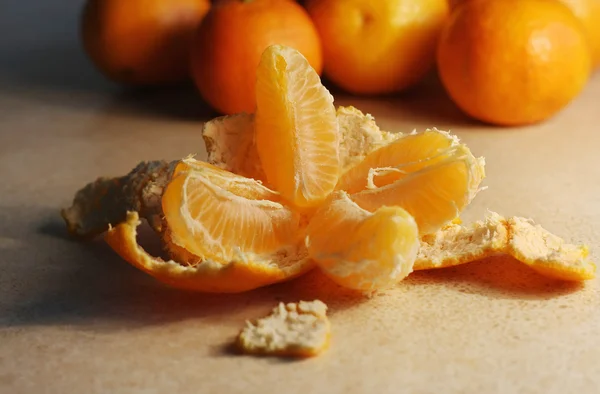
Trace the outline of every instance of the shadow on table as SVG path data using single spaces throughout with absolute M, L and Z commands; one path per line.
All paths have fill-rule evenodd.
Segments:
M 259 316 L 267 312 L 279 301 L 289 302 L 303 300 L 321 299 L 330 306 L 331 315 L 364 302 L 370 302 L 370 298 L 337 286 L 317 270 L 295 280 L 240 294 L 206 294 L 186 292 L 168 287 L 125 263 L 101 240 L 79 243 L 69 239 L 62 221 L 54 211 L 31 212 L 32 217 L 44 219 L 40 222 L 30 223 L 27 228 L 11 232 L 11 228 L 4 229 L 4 239 L 14 239 L 14 243 L 0 243 L 5 261 L 9 262 L 1 279 L 3 299 L 0 303 L 0 325 L 9 326 L 50 325 L 75 325 L 94 330 L 108 330 L 141 327 L 193 319 L 238 325 L 250 316 Z M 568 294 L 581 289 L 582 285 L 552 280 L 541 276 L 511 258 L 495 257 L 462 266 L 413 274 L 399 285 L 404 294 L 414 286 L 428 286 L 433 293 L 440 285 L 459 292 L 476 294 L 494 299 L 547 299 Z M 146 231 L 140 238 L 144 244 L 150 232 Z M 393 296 L 394 290 L 385 296 Z
M 68 238 L 61 219 L 53 215 L 38 225 L 36 237 L 38 253 L 33 259 L 25 247 L 10 251 L 15 264 L 9 276 L 19 284 L 19 288 L 14 288 L 21 297 L 8 305 L 0 303 L 0 325 L 16 326 L 39 325 L 77 325 L 96 330 L 105 330 L 140 327 L 192 319 L 201 319 L 205 321 L 233 321 L 237 326 L 250 316 L 259 315 L 268 311 L 279 301 L 289 302 L 319 298 L 329 304 L 333 313 L 367 300 L 365 296 L 339 287 L 316 270 L 292 282 L 275 285 L 242 294 L 205 294 L 188 292 L 170 288 L 125 263 L 100 239 L 88 242 L 76 242 Z M 147 229 L 141 232 L 140 241 L 145 245 L 153 234 Z M 148 248 L 149 253 L 160 251 L 158 247 Z
M 435 127 L 445 130 L 459 129 L 463 132 L 473 128 L 487 128 L 494 130 L 494 126 L 488 126 L 465 115 L 452 101 L 446 93 L 436 73 L 431 72 L 423 81 L 405 91 L 395 94 L 376 96 L 372 97 L 351 95 L 340 90 L 328 83 L 329 87 L 336 98 L 336 105 L 353 106 L 365 113 L 370 113 L 375 116 L 376 122 L 380 118 L 394 119 L 415 128 L 419 131 L 425 128 Z M 393 131 L 410 132 L 412 130 L 388 130 Z M 381 128 L 386 129 L 385 125 L 380 124 Z
M 118 86 L 109 81 L 93 68 L 79 47 L 74 44 L 48 46 L 36 48 L 25 48 L 2 54 L 0 58 L 0 85 L 3 91 L 8 92 L 13 96 L 39 105 L 59 107 L 74 111 L 90 111 L 119 116 L 137 116 L 186 121 L 200 121 L 209 119 L 217 115 L 201 98 L 191 81 L 180 85 L 155 88 L 139 88 Z
M 159 88 L 127 88 L 111 83 L 96 70 L 76 42 L 69 42 L 36 48 L 24 48 L 0 55 L 0 87 L 13 95 L 44 105 L 58 106 L 75 111 L 91 111 L 120 116 L 135 116 L 185 121 L 203 121 L 219 115 L 204 102 L 191 82 L 178 86 Z M 337 105 L 352 105 L 367 113 L 372 113 L 378 117 L 398 119 L 420 129 L 426 127 L 468 130 L 475 127 L 481 128 L 486 126 L 468 117 L 457 108 L 446 94 L 436 74 L 432 72 L 426 79 L 416 86 L 399 94 L 379 96 L 354 96 L 344 92 L 325 80 L 327 86 L 335 96 Z M 490 130 L 496 129 L 489 125 Z
M 524 264 L 510 256 L 494 256 L 464 265 L 435 270 L 414 272 L 406 281 L 412 286 L 429 285 L 441 285 L 461 293 L 475 294 L 494 299 L 536 299 L 541 300 L 548 299 L 569 294 L 584 288 L 584 284 L 580 282 L 566 282 L 542 276 Z

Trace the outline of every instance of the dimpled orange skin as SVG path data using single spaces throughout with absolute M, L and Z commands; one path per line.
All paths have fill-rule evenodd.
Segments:
M 210 0 L 88 0 L 83 11 L 81 21 L 81 36 L 85 51 L 98 69 L 109 78 L 118 83 L 138 85 L 159 85 L 179 82 L 189 78 L 189 60 L 191 40 L 196 28 L 210 7 Z
M 593 68 L 596 69 L 600 68 L 600 0 L 557 0 L 560 1 L 568 7 L 582 23 L 586 32 L 592 52 L 592 58 Z M 452 10 L 468 0 L 449 0 L 450 7 Z
M 484 122 L 508 126 L 536 123 L 550 117 L 567 105 L 582 90 L 590 76 L 591 68 L 590 51 L 581 24 L 566 6 L 556 1 L 540 0 L 471 0 L 456 8 L 442 33 L 437 54 L 437 60 L 440 77 L 447 91 L 456 104 L 469 115 Z
M 263 51 L 270 45 L 279 44 L 292 47 L 303 54 L 319 75 L 322 70 L 321 43 L 314 25 L 305 10 L 293 0 L 223 0 L 214 5 L 203 21 L 195 37 L 192 52 L 192 73 L 195 83 L 204 99 L 215 109 L 224 114 L 232 114 L 242 112 L 254 113 L 256 107 L 255 90 L 256 70 Z
M 345 90 L 357 94 L 381 94 L 399 91 L 417 83 L 434 65 L 436 44 L 443 24 L 448 16 L 449 8 L 447 0 L 381 0 L 377 1 L 359 0 L 315 0 L 307 2 L 307 8 L 319 32 L 323 46 L 325 74 L 331 81 Z

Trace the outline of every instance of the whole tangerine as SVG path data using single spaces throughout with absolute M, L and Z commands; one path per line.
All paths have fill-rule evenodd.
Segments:
M 215 3 L 201 24 L 195 36 L 192 50 L 191 71 L 197 87 L 205 101 L 218 111 L 225 114 L 244 112 L 253 113 L 256 107 L 255 90 L 256 71 L 263 51 L 273 43 L 291 47 L 302 53 L 312 67 L 320 74 L 322 70 L 321 43 L 314 25 L 307 13 L 299 4 L 291 0 L 223 0 Z
M 465 2 L 454 10 L 442 33 L 437 53 L 437 63 L 441 80 L 453 101 L 467 114 L 482 121 L 499 125 L 511 126 L 535 123 L 549 118 L 563 108 L 578 95 L 588 81 L 591 70 L 591 54 L 582 25 L 565 5 L 557 1 L 541 0 L 473 0 Z
M 400 91 L 420 81 L 434 65 L 436 46 L 441 29 L 448 16 L 449 8 L 447 0 L 313 0 L 307 2 L 306 6 L 319 32 L 323 46 L 324 60 L 324 74 L 334 83 L 345 90 L 357 94 L 380 94 Z
M 560 0 L 571 9 L 571 10 L 582 23 L 586 32 L 592 52 L 592 57 L 593 67 L 596 68 L 600 67 L 600 0 Z
M 97 68 L 109 78 L 119 83 L 138 85 L 155 85 L 175 83 L 189 78 L 189 62 L 191 39 L 196 28 L 210 7 L 210 0 L 88 0 L 84 7 L 81 19 L 81 32 L 84 49 Z

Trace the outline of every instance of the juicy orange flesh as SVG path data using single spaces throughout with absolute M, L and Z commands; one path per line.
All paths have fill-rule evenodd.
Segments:
M 350 193 L 354 193 L 364 190 L 367 186 L 367 181 L 370 169 L 383 168 L 394 168 L 398 171 L 389 171 L 384 175 L 377 177 L 376 187 L 388 185 L 426 166 L 431 165 L 448 157 L 453 143 L 453 138 L 446 134 L 435 130 L 428 130 L 422 133 L 407 135 L 370 153 L 364 160 L 343 174 L 336 186 L 336 190 L 344 190 Z
M 308 227 L 309 245 L 309 254 L 326 274 L 340 285 L 359 290 L 374 290 L 388 287 L 396 283 L 410 273 L 415 259 L 419 243 L 416 223 L 408 213 L 399 207 L 383 207 L 372 213 L 366 212 L 347 198 L 332 201 L 329 206 L 321 209 L 316 213 Z
M 397 181 L 377 189 L 370 189 L 351 195 L 352 200 L 356 202 L 360 207 L 372 212 L 383 206 L 400 206 L 415 218 L 421 234 L 428 234 L 436 231 L 449 221 L 457 217 L 460 212 L 468 203 L 470 172 L 469 164 L 466 159 L 459 158 L 448 160 L 423 169 Z
M 162 202 L 165 218 L 171 231 L 172 242 L 202 259 L 208 259 L 223 263 L 234 261 L 242 261 L 253 256 L 262 256 L 275 253 L 282 248 L 294 244 L 299 232 L 300 216 L 278 201 L 277 194 L 252 180 L 235 175 L 208 165 L 203 164 L 195 169 L 190 167 L 188 171 L 180 171 L 165 189 Z
M 255 120 L 255 134 L 257 149 L 269 184 L 297 207 L 313 207 L 324 201 L 334 188 L 339 176 L 338 127 L 333 98 L 321 83 L 318 75 L 309 65 L 304 57 L 292 49 L 279 46 L 271 46 L 264 52 L 257 70 L 257 81 L 256 85 L 257 105 Z

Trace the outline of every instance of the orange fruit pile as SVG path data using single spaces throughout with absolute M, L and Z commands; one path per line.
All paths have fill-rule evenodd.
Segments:
M 378 95 L 399 92 L 419 84 L 436 66 L 443 86 L 450 97 L 463 112 L 480 121 L 503 126 L 515 126 L 536 123 L 550 118 L 570 104 L 584 88 L 593 70 L 600 66 L 600 2 L 596 0 L 350 0 L 309 0 L 301 3 L 293 0 L 220 0 L 212 3 L 208 0 L 87 0 L 81 22 L 84 48 L 95 65 L 107 76 L 117 82 L 136 85 L 156 85 L 192 79 L 200 94 L 209 105 L 222 114 L 254 113 L 262 106 L 267 111 L 276 103 L 257 105 L 256 69 L 264 49 L 273 44 L 288 46 L 300 52 L 319 76 L 322 72 L 332 83 L 353 94 Z

